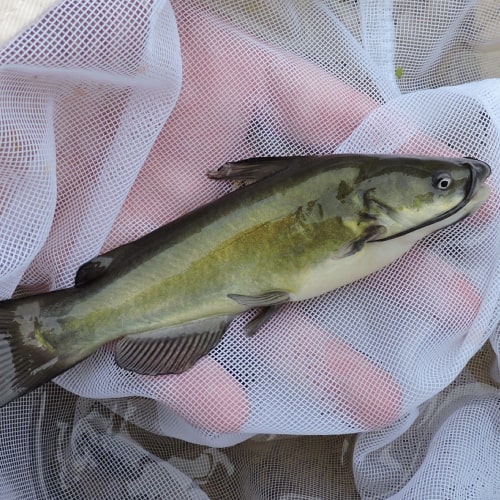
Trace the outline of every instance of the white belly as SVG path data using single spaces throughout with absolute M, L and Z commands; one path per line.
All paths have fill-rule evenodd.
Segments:
M 295 294 L 291 294 L 291 301 L 298 301 L 317 296 L 362 278 L 382 268 L 402 256 L 418 239 L 410 238 L 406 236 L 394 240 L 367 243 L 362 250 L 351 256 L 342 258 L 332 258 L 323 262 L 308 273 L 303 285 Z

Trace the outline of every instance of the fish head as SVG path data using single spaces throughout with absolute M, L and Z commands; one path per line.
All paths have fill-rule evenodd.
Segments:
M 418 231 L 420 237 L 456 222 L 477 210 L 489 195 L 489 188 L 484 182 L 490 174 L 490 167 L 482 161 L 471 158 L 459 158 L 453 159 L 417 157 L 379 157 L 380 164 L 372 170 L 372 175 L 368 172 L 358 185 L 358 193 L 361 197 L 365 215 L 385 228 L 385 232 L 375 240 L 384 241 Z

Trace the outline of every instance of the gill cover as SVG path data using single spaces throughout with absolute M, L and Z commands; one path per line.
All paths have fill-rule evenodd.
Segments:
M 462 163 L 469 168 L 469 174 L 466 186 L 465 187 L 465 194 L 462 200 L 452 208 L 422 223 L 407 229 L 376 240 L 377 241 L 385 241 L 400 237 L 406 234 L 431 225 L 448 218 L 461 211 L 471 200 L 476 193 L 479 185 L 484 179 L 490 175 L 491 171 L 490 167 L 485 163 L 476 159 L 467 157 L 463 160 L 470 160 Z

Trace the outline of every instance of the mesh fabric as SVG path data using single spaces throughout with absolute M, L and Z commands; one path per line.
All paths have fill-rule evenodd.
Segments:
M 207 179 L 206 170 L 240 158 L 340 152 L 472 156 L 491 165 L 491 197 L 476 214 L 423 240 L 397 262 L 360 281 L 317 298 L 284 306 L 252 339 L 242 332 L 254 311 L 238 316 L 217 348 L 183 375 L 146 377 L 118 368 L 109 345 L 45 386 L 0 410 L 0 498 L 152 498 L 220 499 L 427 498 L 500 498 L 499 447 L 500 251 L 500 131 L 499 8 L 494 0 L 428 1 L 398 0 L 240 2 L 229 0 L 198 1 L 136 0 L 63 0 L 0 50 L 0 295 L 2 299 L 71 286 L 78 266 L 92 257 L 138 237 L 231 189 L 231 185 Z

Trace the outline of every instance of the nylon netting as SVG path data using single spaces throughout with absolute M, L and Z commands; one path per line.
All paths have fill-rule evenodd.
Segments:
M 251 157 L 340 152 L 472 156 L 492 165 L 490 200 L 473 216 L 426 238 L 401 259 L 372 276 L 315 299 L 284 306 L 254 338 L 246 338 L 242 329 L 254 313 L 238 316 L 219 346 L 184 375 L 145 377 L 118 368 L 109 345 L 47 385 L 0 410 L 0 498 L 263 499 L 399 498 L 500 499 L 500 433 L 498 352 L 500 348 L 499 198 L 500 180 L 500 11 L 496 0 L 417 1 L 361 0 L 246 2 L 231 1 L 63 0 L 24 29 L 0 50 L 0 293 L 2 298 L 71 286 L 78 266 L 93 256 L 136 238 L 231 189 L 230 184 L 209 180 L 204 173 L 228 161 Z

